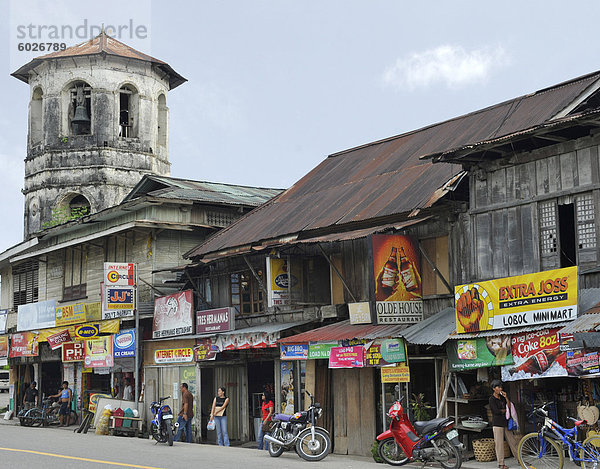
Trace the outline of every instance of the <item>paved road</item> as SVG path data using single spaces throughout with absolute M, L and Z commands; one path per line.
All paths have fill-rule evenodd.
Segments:
M 375 463 L 372 459 L 330 455 L 320 463 L 309 463 L 302 460 L 294 453 L 285 453 L 279 458 L 270 458 L 266 452 L 253 449 L 231 447 L 227 448 L 210 445 L 175 443 L 173 447 L 143 439 L 135 438 L 74 434 L 72 429 L 46 428 L 30 428 L 11 425 L 0 425 L 0 467 L 21 468 L 42 467 L 46 469 L 58 469 L 81 468 L 92 469 L 109 468 L 196 469 L 205 468 L 209 469 L 290 468 L 302 467 L 307 469 L 307 463 L 311 468 L 324 467 L 328 469 L 384 467 Z

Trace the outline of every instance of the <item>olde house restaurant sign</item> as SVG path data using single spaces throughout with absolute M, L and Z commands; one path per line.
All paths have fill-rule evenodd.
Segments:
M 457 333 L 470 333 L 488 330 L 527 326 L 572 320 L 577 317 L 577 266 L 554 270 L 457 286 L 455 292 Z

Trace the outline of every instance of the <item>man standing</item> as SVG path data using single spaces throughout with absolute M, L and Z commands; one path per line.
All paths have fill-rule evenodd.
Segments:
M 125 378 L 124 381 L 123 397 L 121 398 L 124 400 L 134 400 L 132 387 L 129 378 Z
M 24 409 L 27 410 L 39 405 L 39 392 L 36 388 L 37 383 L 33 380 L 30 385 L 26 390 L 24 395 L 23 402 Z
M 174 438 L 174 441 L 179 441 L 183 429 L 185 426 L 186 442 L 191 443 L 191 421 L 193 417 L 193 395 L 188 389 L 188 383 L 182 383 L 180 387 L 181 393 L 182 404 L 177 421 L 179 425 L 177 432 Z
M 61 426 L 68 426 L 69 424 L 70 410 L 72 398 L 73 397 L 72 390 L 67 386 L 69 385 L 68 381 L 63 381 L 62 385 L 62 389 L 55 395 L 49 396 L 53 398 L 58 398 L 61 404 L 59 412 L 59 421 Z

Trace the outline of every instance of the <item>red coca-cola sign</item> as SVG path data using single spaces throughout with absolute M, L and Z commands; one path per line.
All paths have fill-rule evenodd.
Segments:
M 84 341 L 78 341 L 74 342 L 67 342 L 62 344 L 62 362 L 70 362 L 83 361 L 85 353 L 84 345 L 85 345 Z

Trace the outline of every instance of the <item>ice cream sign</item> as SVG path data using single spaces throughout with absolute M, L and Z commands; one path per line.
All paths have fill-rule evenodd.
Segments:
M 113 336 L 113 344 L 114 356 L 115 358 L 130 357 L 135 357 L 135 330 L 129 330 L 123 331 Z

